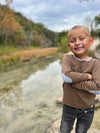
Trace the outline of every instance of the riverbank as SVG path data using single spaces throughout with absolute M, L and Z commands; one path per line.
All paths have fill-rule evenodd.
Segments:
M 100 127 L 99 123 L 100 119 L 99 121 L 100 115 L 100 108 L 99 110 L 95 112 L 94 119 L 90 129 L 89 129 L 88 133 L 100 133 Z M 51 126 L 52 127 L 49 127 L 46 133 L 60 133 L 60 130 L 59 130 L 61 119 L 59 119 L 55 121 Z M 73 129 L 71 133 L 75 133 L 75 123 Z M 75 122 L 76 124 L 76 121 Z M 96 125 L 97 125 L 97 126 L 96 127 Z
M 39 49 L 25 50 L 19 51 L 12 53 L 9 55 L 5 55 L 5 54 L 0 56 L 0 59 L 9 60 L 7 59 L 16 58 L 20 58 L 18 59 L 22 60 L 29 57 L 30 58 L 31 58 L 35 56 L 45 56 L 56 53 L 58 50 L 58 48 L 56 47 L 52 47 L 48 48 L 43 48 Z
M 0 74 L 0 90 L 9 90 L 9 88 L 11 89 L 13 85 L 14 87 L 17 83 L 26 78 L 33 73 L 34 73 L 38 70 L 42 70 L 45 69 L 46 66 L 50 63 L 58 59 L 59 57 L 61 60 L 62 56 L 63 55 L 55 54 L 57 55 L 41 56 L 40 58 L 40 56 L 32 58 L 30 61 L 23 62 L 19 62 L 14 65 L 14 64 L 11 66 L 7 67 L 7 70 L 6 71 L 2 71 Z
M 37 49 L 25 50 L 14 52 L 8 55 L 4 54 L 0 56 L 0 72 L 2 72 L 12 70 L 18 67 L 24 66 L 25 65 L 31 62 L 32 59 L 36 60 L 37 57 L 37 59 L 41 58 L 41 59 L 47 56 L 57 54 L 58 50 L 58 48 L 56 47 L 52 47 L 48 48 L 41 48 Z
M 62 93 L 62 91 L 61 87 L 62 83 L 61 72 L 60 73 L 61 67 L 61 59 L 60 55 L 56 54 L 56 55 L 45 56 L 44 58 L 38 58 L 38 60 L 34 60 L 34 57 L 30 62 L 30 64 L 28 64 L 22 67 L 6 72 L 4 72 L 0 73 L 0 89 L 1 87 L 0 94 L 0 113 L 1 117 L 0 122 L 0 133 L 7 133 L 9 132 L 14 133 L 12 132 L 21 133 L 45 133 L 46 129 L 55 121 L 61 116 L 61 107 L 58 107 L 55 102 L 57 97 L 59 97 Z
M 47 129 L 51 126 L 53 122 L 57 120 L 60 122 L 61 113 L 62 109 L 61 104 L 60 106 L 56 104 L 56 99 L 60 96 L 62 95 L 62 84 L 61 71 L 60 73 L 61 67 L 61 62 L 63 54 L 58 54 L 51 56 L 52 55 L 33 58 L 29 61 L 22 67 L 17 67 L 16 69 L 5 72 L 0 73 L 0 78 L 1 98 L 0 103 L 1 117 L 0 124 L 1 122 L 1 127 L 0 132 L 3 133 L 13 132 L 20 133 L 34 133 L 32 132 L 39 133 L 46 133 Z M 98 122 L 99 124 L 99 116 L 100 112 L 99 111 L 96 120 L 98 120 L 96 124 L 95 129 L 97 129 L 97 125 L 99 127 Z M 55 126 L 54 131 L 56 132 L 49 132 L 52 133 L 58 133 L 57 130 L 59 130 L 59 126 L 57 122 L 57 129 Z M 94 131 L 89 133 L 100 133 Z

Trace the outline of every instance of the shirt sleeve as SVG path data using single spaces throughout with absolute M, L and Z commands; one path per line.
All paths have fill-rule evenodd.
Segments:
M 63 80 L 67 83 L 74 83 L 82 81 L 88 80 L 88 73 L 84 73 L 76 72 L 72 71 L 71 66 L 72 68 L 71 63 L 71 56 L 70 55 L 66 55 L 63 57 L 62 66 L 62 76 Z
M 72 86 L 78 89 L 84 90 L 89 92 L 92 93 L 96 94 L 100 94 L 100 61 L 98 61 L 96 60 L 93 67 L 92 74 L 93 79 L 89 81 L 82 81 L 77 83 L 73 83 Z

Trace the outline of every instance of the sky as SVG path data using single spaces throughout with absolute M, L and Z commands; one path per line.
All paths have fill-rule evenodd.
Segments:
M 16 12 L 20 12 L 21 13 L 27 18 L 33 21 L 34 22 L 38 23 L 42 23 L 49 29 L 53 31 L 59 32 L 70 29 L 72 27 L 75 25 L 86 25 L 87 27 L 86 23 L 85 18 L 89 17 L 89 18 L 93 19 L 95 16 L 100 14 L 100 0 L 88 0 L 88 2 L 85 0 L 83 2 L 79 2 L 79 0 L 13 0 L 12 5 L 11 3 L 11 8 L 13 8 Z M 4 1 L 4 0 L 0 0 L 0 1 L 3 5 Z

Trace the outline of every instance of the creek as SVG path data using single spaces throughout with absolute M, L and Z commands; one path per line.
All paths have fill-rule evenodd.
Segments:
M 47 130 L 50 125 L 55 121 L 61 117 L 62 110 L 62 106 L 56 104 L 56 99 L 60 96 L 62 96 L 62 81 L 63 83 L 61 76 L 61 61 L 62 57 L 57 55 L 55 56 L 49 56 L 42 58 L 44 59 L 39 59 L 36 61 L 32 60 L 29 64 L 11 71 L 0 73 L 0 125 L 0 133 L 46 133 Z M 95 114 L 95 118 L 93 123 L 92 128 L 95 133 L 100 133 L 100 109 L 98 109 Z

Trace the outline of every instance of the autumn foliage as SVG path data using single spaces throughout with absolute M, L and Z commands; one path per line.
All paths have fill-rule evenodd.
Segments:
M 11 37 L 12 36 L 15 40 L 16 41 L 20 40 L 17 38 L 20 38 L 22 32 L 22 28 L 19 23 L 15 20 L 14 12 L 11 8 L 10 10 L 8 6 L 9 5 L 3 6 L 0 5 L 0 32 L 3 34 L 6 41 L 7 42 L 8 40 L 9 42 L 8 37 Z

